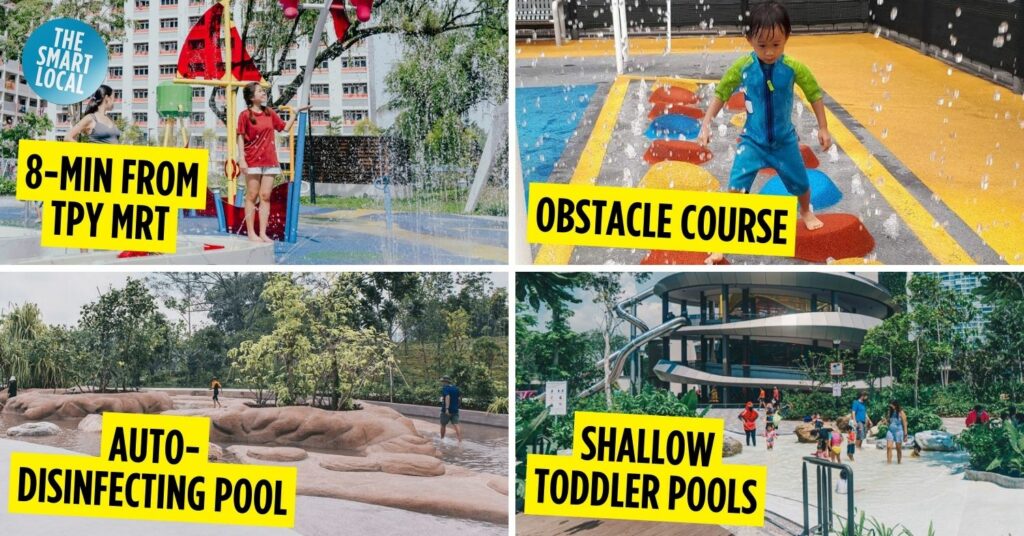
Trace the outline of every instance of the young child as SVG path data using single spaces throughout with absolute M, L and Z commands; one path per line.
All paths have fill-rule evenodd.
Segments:
M 774 443 L 777 436 L 777 432 L 773 423 L 769 423 L 767 426 L 765 437 L 766 438 L 767 450 L 773 450 Z
M 819 434 L 818 438 L 817 443 L 816 451 L 814 455 L 818 458 L 828 460 L 830 456 L 829 457 L 828 438 L 823 434 Z
M 841 454 L 842 436 L 837 428 L 831 431 L 830 438 L 830 459 L 835 463 L 840 463 L 841 459 L 840 452 Z
M 847 433 L 847 452 L 848 460 L 852 462 L 855 461 L 854 456 L 856 447 L 855 443 L 856 439 L 856 432 L 852 427 Z
M 749 192 L 759 170 L 768 167 L 776 169 L 788 192 L 798 197 L 799 215 L 808 230 L 816 230 L 824 225 L 813 213 L 810 203 L 809 180 L 799 147 L 796 131 L 791 118 L 794 97 L 793 86 L 798 84 L 812 106 L 818 125 L 818 142 L 824 151 L 833 145 L 828 129 L 821 89 L 807 66 L 783 54 L 791 31 L 790 19 L 785 8 L 773 0 L 751 7 L 745 35 L 754 52 L 737 60 L 727 71 L 718 85 L 703 120 L 698 140 L 701 145 L 707 145 L 712 137 L 711 122 L 738 87 L 745 93 L 747 117 L 729 179 L 729 192 Z M 720 263 L 724 256 L 714 252 L 705 260 L 706 264 Z
M 823 421 L 821 417 L 820 413 L 815 413 L 812 417 L 812 421 L 814 425 L 815 430 L 818 431 L 823 427 Z

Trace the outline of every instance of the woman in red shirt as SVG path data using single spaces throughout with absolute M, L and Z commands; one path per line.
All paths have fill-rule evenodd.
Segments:
M 270 108 L 264 105 L 268 98 L 266 90 L 255 82 L 245 86 L 242 94 L 248 108 L 239 114 L 237 129 L 240 152 L 239 165 L 246 178 L 245 219 L 249 240 L 253 241 L 274 242 L 266 234 L 270 210 L 270 197 L 275 176 L 281 173 L 275 141 L 275 132 L 290 130 L 294 122 L 294 116 L 286 123 Z M 257 206 L 258 198 L 260 222 L 258 234 L 254 228 L 254 216 Z M 309 109 L 309 105 L 296 109 L 296 113 Z
M 747 401 L 744 412 L 741 412 L 738 417 L 743 421 L 744 430 L 746 437 L 746 446 L 756 446 L 756 422 L 758 418 L 758 414 L 756 410 L 754 410 L 752 402 Z

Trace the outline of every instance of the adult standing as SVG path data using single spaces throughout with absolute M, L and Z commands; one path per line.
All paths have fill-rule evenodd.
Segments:
M 899 403 L 895 400 L 890 400 L 887 417 L 888 427 L 886 438 L 887 440 L 887 464 L 891 464 L 893 447 L 895 447 L 897 455 L 897 463 L 900 464 L 902 459 L 902 445 L 905 439 L 908 428 L 906 415 Z
M 778 387 L 774 385 L 772 393 L 772 403 L 777 407 L 781 406 L 781 393 Z
M 756 446 L 756 422 L 758 418 L 758 413 L 753 407 L 753 402 L 747 401 L 744 411 L 739 414 L 738 417 L 743 422 L 743 426 L 746 438 L 746 446 Z
M 79 137 L 84 131 L 88 136 L 88 141 L 92 143 L 118 144 L 121 132 L 114 122 L 107 114 L 114 106 L 113 89 L 106 85 L 101 85 L 92 96 L 89 104 L 85 109 L 80 120 L 65 136 L 65 142 L 77 142 Z
M 17 394 L 17 384 L 15 376 L 11 376 L 8 385 L 8 400 L 15 397 Z
M 862 448 L 862 442 L 866 435 L 872 424 L 867 414 L 868 393 L 865 391 L 861 391 L 857 399 L 853 400 L 851 412 L 851 418 L 855 424 L 856 440 L 856 448 Z
M 212 380 L 210 389 L 213 390 L 213 401 L 214 407 L 222 407 L 222 406 L 219 400 L 219 395 L 222 388 L 222 385 L 217 377 L 214 377 Z
M 459 443 L 462 442 L 461 430 L 459 424 L 459 414 L 460 392 L 458 388 L 452 382 L 450 378 L 444 377 L 442 380 L 440 428 L 441 440 L 445 438 L 447 425 L 451 423 L 455 431 Z

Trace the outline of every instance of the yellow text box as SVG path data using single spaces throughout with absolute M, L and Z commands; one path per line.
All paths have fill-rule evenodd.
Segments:
M 209 418 L 195 417 L 106 413 L 103 419 L 100 457 L 54 454 L 12 453 L 9 471 L 8 509 L 10 513 L 245 525 L 271 527 L 293 527 L 298 469 L 294 467 L 221 464 L 207 462 Z
M 528 454 L 524 510 L 526 514 L 630 520 L 753 526 L 763 526 L 767 468 L 762 466 L 723 465 L 706 468 L 682 466 L 596 462 L 588 462 L 565 456 Z
M 537 183 L 530 186 L 527 225 L 527 239 L 535 243 L 639 249 L 713 252 L 791 257 L 795 254 L 797 214 L 796 197 L 724 193 Z
M 684 466 L 718 466 L 722 459 L 722 443 L 724 439 L 724 420 L 716 419 L 607 413 L 581 412 L 574 413 L 573 457 L 586 461 L 617 461 L 637 463 L 660 463 Z M 617 458 L 609 459 L 608 454 Z M 627 456 L 623 460 L 617 456 Z
M 205 208 L 207 198 L 208 150 L 133 146 L 129 150 L 119 145 L 22 140 L 19 145 L 16 195 L 18 200 L 43 202 L 42 245 L 46 247 L 63 247 L 172 253 L 176 250 L 178 209 Z

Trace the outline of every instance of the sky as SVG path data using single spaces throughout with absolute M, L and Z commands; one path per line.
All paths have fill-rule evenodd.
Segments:
M 577 332 L 582 332 L 599 329 L 604 308 L 601 304 L 594 303 L 595 294 L 588 290 L 577 290 L 574 295 L 582 301 L 578 304 L 569 304 L 569 308 L 574 312 L 569 321 L 570 328 Z M 635 279 L 635 273 L 622 272 L 620 281 L 623 289 L 620 295 L 620 300 L 633 296 L 651 287 L 668 273 L 655 273 L 643 283 L 637 283 Z M 659 300 L 649 299 L 637 306 L 637 316 L 649 325 L 661 324 L 661 304 Z M 542 311 L 537 315 L 541 324 L 546 323 L 551 317 L 550 311 L 542 307 Z M 623 325 L 619 331 L 628 330 L 628 323 Z
M 111 288 L 122 288 L 129 278 L 140 279 L 152 273 L 147 272 L 131 273 L 122 272 L 110 273 L 101 272 L 73 273 L 27 272 L 29 273 L 0 273 L 0 314 L 7 312 L 15 305 L 30 302 L 34 303 L 40 308 L 44 321 L 48 324 L 73 325 L 77 323 L 81 306 L 97 300 L 100 295 Z M 491 273 L 491 279 L 496 287 L 508 287 L 508 275 L 504 273 Z M 179 314 L 164 308 L 163 312 L 169 319 L 176 320 Z

